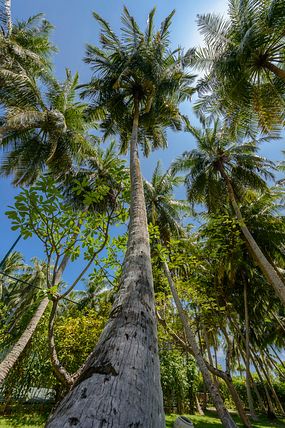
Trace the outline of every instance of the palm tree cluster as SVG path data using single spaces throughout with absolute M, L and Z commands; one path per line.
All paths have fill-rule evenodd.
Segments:
M 224 427 L 233 428 L 237 426 L 225 403 L 227 398 L 236 409 L 244 426 L 251 427 L 259 413 L 266 412 L 273 418 L 284 414 L 285 398 L 277 387 L 284 382 L 285 365 L 282 359 L 285 297 L 284 196 L 283 181 L 274 182 L 279 165 L 259 155 L 261 144 L 269 141 L 273 144 L 284 124 L 285 66 L 285 6 L 282 0 L 229 0 L 228 20 L 209 14 L 198 16 L 198 26 L 206 41 L 203 48 L 171 49 L 170 28 L 174 11 L 155 29 L 155 9 L 150 10 L 145 31 L 141 29 L 127 8 L 123 8 L 121 34 L 116 34 L 106 20 L 94 12 L 93 16 L 100 27 L 99 44 L 87 44 L 85 60 L 92 72 L 89 82 L 82 82 L 67 69 L 64 83 L 53 76 L 52 58 L 55 48 L 50 41 L 51 24 L 39 14 L 15 25 L 12 20 L 10 0 L 0 3 L 2 30 L 0 37 L 0 142 L 3 149 L 0 167 L 1 176 L 11 177 L 13 185 L 23 187 L 8 215 L 25 239 L 35 234 L 41 240 L 46 256 L 45 261 L 33 260 L 33 267 L 26 266 L 18 253 L 10 251 L 1 263 L 0 282 L 0 358 L 0 381 L 2 394 L 8 399 L 35 386 L 51 388 L 56 394 L 57 406 L 47 422 L 47 428 L 71 426 L 164 428 L 165 424 L 163 400 L 170 403 L 169 392 L 160 378 L 159 352 L 163 355 L 165 371 L 173 356 L 189 370 L 195 363 L 200 374 L 193 374 L 207 392 Z M 196 148 L 184 152 L 164 171 L 161 162 L 157 163 L 150 181 L 143 178 L 139 157 L 160 148 L 165 149 L 176 132 L 187 132 Z M 70 285 L 61 278 L 70 262 L 77 260 L 80 254 L 84 254 L 85 266 Z M 197 128 L 181 109 L 181 104 L 188 105 L 194 92 L 199 96 L 193 108 L 201 123 Z M 191 409 L 202 411 L 198 392 L 188 371 L 191 384 Z M 176 189 L 185 186 L 186 199 L 175 198 Z M 241 394 L 236 377 L 238 373 L 245 392 Z M 129 153 L 129 168 L 120 156 Z M 194 72 L 204 72 L 195 83 Z M 84 283 L 85 291 L 75 288 Z M 101 143 L 106 140 L 108 144 L 104 150 Z

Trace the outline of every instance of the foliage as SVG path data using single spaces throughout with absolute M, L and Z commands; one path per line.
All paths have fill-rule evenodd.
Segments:
M 88 110 L 91 117 L 101 120 L 101 127 L 105 138 L 116 133 L 120 136 L 121 150 L 125 154 L 128 148 L 133 121 L 134 109 L 137 102 L 139 109 L 138 140 L 142 147 L 144 154 L 148 155 L 151 149 L 168 146 L 165 131 L 167 126 L 175 130 L 181 130 L 186 119 L 179 111 L 179 104 L 185 100 L 189 100 L 193 92 L 191 85 L 194 77 L 185 71 L 180 50 L 169 51 L 169 31 L 174 11 L 161 23 L 160 31 L 154 32 L 154 22 L 155 8 L 149 13 L 146 31 L 142 31 L 125 6 L 122 16 L 122 37 L 117 36 L 106 21 L 96 13 L 92 13 L 101 27 L 100 38 L 100 47 L 88 44 L 85 61 L 92 66 L 94 74 L 90 82 L 83 86 L 82 97 L 90 97 L 91 103 Z
M 186 355 L 175 349 L 168 349 L 164 348 L 160 353 L 161 380 L 163 392 L 165 409 L 167 413 L 176 409 L 178 413 L 182 413 L 188 410 L 193 411 L 195 400 L 195 394 L 197 390 L 197 371 L 195 363 L 192 357 Z

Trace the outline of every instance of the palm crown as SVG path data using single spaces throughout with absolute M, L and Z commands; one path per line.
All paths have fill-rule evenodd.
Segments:
M 121 136 L 121 152 L 126 152 L 132 128 L 134 108 L 137 101 L 140 113 L 139 122 L 138 139 L 144 150 L 145 155 L 149 153 L 151 143 L 154 148 L 166 146 L 165 126 L 170 126 L 177 130 L 181 128 L 183 120 L 178 108 L 180 102 L 190 97 L 193 91 L 189 85 L 194 78 L 183 70 L 181 58 L 178 50 L 174 52 L 169 51 L 169 43 L 168 36 L 173 12 L 165 19 L 161 25 L 160 31 L 154 32 L 153 24 L 155 9 L 151 11 L 148 17 L 148 24 L 145 32 L 142 32 L 128 10 L 124 8 L 122 19 L 123 26 L 121 39 L 112 31 L 108 23 L 94 12 L 94 16 L 101 26 L 100 40 L 102 49 L 88 44 L 86 62 L 91 64 L 95 74 L 91 81 L 85 86 L 81 95 L 91 97 L 90 114 L 94 117 L 103 119 L 101 124 L 105 137 L 117 133 Z
M 88 140 L 88 129 L 94 126 L 92 122 L 86 119 L 85 112 L 86 106 L 76 101 L 76 87 L 78 83 L 78 73 L 73 76 L 67 69 L 66 80 L 62 84 L 46 74 L 44 80 L 45 86 L 35 78 L 23 73 L 24 84 L 14 85 L 9 95 L 5 100 L 6 111 L 1 120 L 0 136 L 2 136 L 2 145 L 7 151 L 2 161 L 1 171 L 4 175 L 14 174 L 14 184 L 30 183 L 35 180 L 47 164 L 50 170 L 56 175 L 70 169 L 74 160 L 80 160 L 84 154 L 91 152 L 91 146 Z
M 166 243 L 169 242 L 171 236 L 180 236 L 184 234 L 180 215 L 190 210 L 188 201 L 178 200 L 175 199 L 173 193 L 175 187 L 183 183 L 183 178 L 176 175 L 173 170 L 162 171 L 160 162 L 158 162 L 154 171 L 150 182 L 146 180 L 144 182 L 144 188 L 148 221 L 154 225 L 159 227 L 161 239 Z
M 260 125 L 266 130 L 284 121 L 285 70 L 284 66 L 285 56 L 285 39 L 284 35 L 285 15 L 285 8 L 283 0 L 272 0 L 268 1 L 256 0 L 230 0 L 229 5 L 229 21 L 213 14 L 198 15 L 198 26 L 206 43 L 207 47 L 189 51 L 188 56 L 193 64 L 199 69 L 205 70 L 208 74 L 198 86 L 203 99 L 199 103 L 199 109 L 218 109 L 234 117 L 237 113 L 245 122 L 252 114 L 251 110 L 256 114 Z
M 175 171 L 187 171 L 185 181 L 189 200 L 194 203 L 205 203 L 210 211 L 214 211 L 222 206 L 226 202 L 225 198 L 227 194 L 226 185 L 222 172 L 225 171 L 231 182 L 237 196 L 241 197 L 245 188 L 266 189 L 267 185 L 265 179 L 272 178 L 272 173 L 268 170 L 273 167 L 273 163 L 266 159 L 257 155 L 258 148 L 257 141 L 245 141 L 242 134 L 234 136 L 226 129 L 221 127 L 217 120 L 212 128 L 205 128 L 199 129 L 192 127 L 189 129 L 194 136 L 197 143 L 197 148 L 183 153 L 183 155 L 173 162 L 172 167 Z

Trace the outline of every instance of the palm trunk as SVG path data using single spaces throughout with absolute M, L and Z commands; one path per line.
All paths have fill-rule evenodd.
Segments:
M 9 37 L 11 33 L 12 29 L 12 25 L 11 10 L 11 0 L 5 0 L 5 10 L 6 18 L 7 32 L 7 36 Z
M 245 279 L 244 286 L 244 301 L 245 323 L 245 334 L 246 356 L 245 360 L 246 372 L 246 385 L 247 395 L 250 413 L 251 418 L 257 421 L 257 417 L 255 413 L 252 394 L 251 392 L 250 377 L 251 376 L 250 369 L 250 352 L 249 331 L 249 322 L 248 307 L 247 288 L 247 284 Z
M 139 107 L 136 101 L 134 114 L 130 153 L 131 189 L 130 223 L 127 250 L 122 270 L 121 285 L 107 324 L 94 351 L 93 356 L 86 369 L 75 385 L 58 407 L 46 426 L 50 428 L 67 427 L 75 425 L 79 428 L 87 427 L 98 428 L 125 428 L 129 427 L 148 428 L 164 428 L 165 424 L 160 377 L 153 284 L 143 185 L 140 169 L 137 140 L 139 116 Z
M 220 169 L 221 174 L 224 179 L 226 183 L 230 199 L 237 218 L 239 221 L 241 230 L 247 242 L 258 265 L 266 278 L 271 285 L 274 289 L 277 295 L 280 299 L 283 305 L 285 306 L 285 285 L 276 271 L 273 266 L 269 263 L 251 234 L 245 223 L 235 198 L 235 194 L 229 178 L 226 173 L 222 165 Z
M 265 67 L 272 72 L 276 76 L 283 80 L 284 83 L 285 81 L 285 70 L 284 70 L 280 68 L 274 64 L 270 62 L 266 62 Z
M 227 386 L 229 392 L 232 397 L 234 403 L 241 419 L 243 423 L 247 428 L 251 428 L 252 427 L 250 422 L 247 416 L 241 400 L 239 395 L 234 386 L 231 376 L 219 369 L 207 364 L 208 369 L 214 374 L 222 379 L 223 379 Z
M 187 339 L 190 345 L 198 366 L 202 374 L 204 382 L 211 396 L 219 417 L 221 420 L 224 427 L 229 428 L 238 427 L 235 423 L 227 410 L 221 397 L 218 389 L 216 385 L 212 380 L 210 373 L 207 367 L 203 357 L 197 345 L 194 333 L 191 327 L 185 314 L 169 270 L 167 263 L 163 261 L 163 268 L 169 284 L 174 301 L 184 328 Z
M 13 367 L 24 350 L 34 333 L 47 307 L 49 303 L 49 300 L 46 296 L 41 302 L 35 313 L 32 318 L 27 327 L 19 339 L 8 354 L 0 364 L 0 386 L 7 376 L 9 372 Z

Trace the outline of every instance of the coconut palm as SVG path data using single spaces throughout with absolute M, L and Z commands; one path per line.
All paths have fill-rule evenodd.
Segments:
M 49 301 L 48 297 L 44 297 L 42 292 L 46 285 L 46 265 L 34 259 L 34 267 L 26 270 L 26 272 L 20 277 L 16 283 L 17 287 L 11 287 L 9 299 L 8 309 L 10 306 L 10 316 L 8 321 L 10 325 L 9 331 L 12 333 L 14 331 L 15 327 L 29 308 L 33 308 L 38 304 L 29 322 L 16 342 L 8 352 L 3 360 L 0 364 L 0 385 L 4 381 L 9 372 L 15 364 L 29 342 L 37 327 L 48 305 Z
M 190 204 L 186 201 L 175 199 L 173 193 L 175 187 L 181 185 L 183 182 L 183 178 L 176 175 L 173 170 L 169 170 L 163 172 L 160 161 L 157 164 L 153 173 L 151 181 L 144 180 L 144 189 L 148 222 L 159 226 L 160 237 L 165 244 L 169 243 L 171 236 L 182 236 L 185 234 L 181 222 L 181 216 L 190 211 Z
M 25 77 L 27 73 L 33 76 L 40 76 L 45 72 L 51 70 L 51 54 L 56 51 L 49 39 L 53 26 L 40 14 L 31 17 L 25 21 L 17 22 L 12 27 L 11 20 L 9 16 L 9 6 L 3 10 L 0 6 L 0 18 L 3 22 L 2 31 L 0 35 L 0 57 L 1 61 L 0 72 L 0 81 L 1 85 L 0 98 L 0 102 L 2 105 L 9 96 L 9 90 L 15 85 L 25 85 Z
M 76 87 L 78 83 L 78 73 L 73 77 L 68 69 L 66 75 L 66 80 L 61 84 L 51 77 L 46 75 L 46 82 L 47 93 L 40 89 L 41 86 L 36 78 L 25 74 L 24 85 L 11 84 L 10 93 L 5 102 L 6 110 L 1 119 L 0 136 L 5 153 L 1 163 L 1 171 L 3 175 L 14 175 L 13 181 L 14 185 L 25 184 L 30 184 L 35 181 L 47 165 L 54 176 L 58 176 L 72 167 L 73 161 L 82 159 L 88 152 L 90 156 L 92 152 L 87 132 L 94 124 L 85 119 L 85 105 L 76 101 Z
M 222 202 L 226 203 L 226 194 L 229 199 L 244 237 L 250 249 L 251 254 L 267 279 L 284 305 L 285 305 L 285 286 L 280 276 L 264 255 L 246 224 L 239 206 L 239 202 L 243 196 L 245 189 L 252 188 L 267 191 L 267 186 L 264 178 L 272 178 L 269 168 L 274 167 L 271 162 L 257 155 L 257 145 L 255 141 L 245 142 L 238 134 L 234 140 L 227 129 L 220 128 L 217 121 L 213 128 L 205 128 L 200 130 L 192 127 L 190 129 L 197 142 L 198 148 L 184 154 L 174 162 L 173 169 L 187 172 L 185 181 L 189 200 L 195 203 L 205 203 L 210 211 L 220 209 Z
M 102 118 L 102 128 L 106 137 L 112 134 L 120 134 L 122 152 L 130 148 L 130 162 L 131 192 L 129 238 L 121 278 L 121 285 L 108 322 L 90 359 L 86 370 L 77 384 L 59 406 L 48 423 L 48 427 L 58 426 L 72 419 L 83 426 L 91 417 L 94 428 L 102 425 L 122 427 L 137 425 L 160 428 L 165 425 L 159 373 L 159 365 L 152 274 L 142 176 L 140 171 L 139 156 L 139 145 L 146 154 L 153 148 L 166 146 L 165 130 L 168 125 L 179 130 L 182 125 L 182 118 L 178 106 L 180 102 L 188 98 L 193 90 L 188 87 L 193 78 L 184 72 L 178 51 L 175 55 L 169 51 L 169 28 L 173 12 L 164 20 L 158 33 L 154 32 L 154 9 L 150 12 L 146 31 L 142 32 L 133 18 L 125 7 L 122 17 L 123 26 L 121 39 L 116 35 L 105 20 L 94 14 L 102 29 L 100 37 L 102 48 L 88 45 L 86 61 L 92 65 L 94 76 L 84 89 L 83 95 L 91 98 L 90 116 L 94 118 Z M 87 392 L 85 400 L 80 399 L 82 388 Z
M 12 282 L 11 279 L 7 275 L 11 276 L 24 269 L 25 267 L 22 254 L 16 251 L 9 253 L 9 255 L 5 257 L 1 264 L 0 279 L 0 301 L 3 301 L 4 305 L 8 303 L 8 299 L 10 286 Z
M 60 187 L 66 200 L 77 210 L 82 210 L 87 209 L 102 212 L 106 212 L 109 208 L 113 209 L 115 205 L 120 202 L 117 199 L 120 193 L 124 199 L 126 193 L 124 187 L 128 178 L 128 172 L 124 160 L 119 157 L 118 154 L 115 141 L 111 142 L 106 149 L 103 149 L 98 138 L 93 137 L 94 142 L 92 143 L 93 149 L 92 154 L 81 162 L 74 165 L 70 171 L 64 171 L 60 179 Z
M 203 98 L 199 103 L 199 109 L 216 108 L 233 118 L 237 115 L 245 120 L 252 116 L 251 109 L 255 112 L 260 125 L 265 129 L 269 129 L 278 124 L 282 124 L 284 120 L 285 86 L 285 38 L 284 34 L 285 16 L 285 8 L 283 0 L 271 0 L 265 2 L 261 0 L 229 0 L 229 20 L 213 14 L 198 15 L 198 26 L 206 44 L 206 47 L 191 50 L 187 53 L 191 62 L 197 69 L 206 71 L 206 76 L 199 85 Z
M 162 244 L 169 247 L 170 237 L 186 237 L 186 233 L 182 226 L 180 219 L 182 214 L 189 213 L 190 209 L 189 204 L 185 201 L 180 201 L 176 200 L 173 193 L 175 187 L 182 183 L 183 178 L 176 176 L 175 171 L 171 169 L 163 173 L 161 167 L 160 162 L 158 162 L 153 174 L 151 182 L 145 181 L 145 194 L 148 219 L 153 225 L 158 227 L 160 238 Z M 184 311 L 166 259 L 162 260 L 162 266 L 166 277 L 176 306 L 186 334 L 186 336 L 198 366 L 201 371 L 205 384 L 212 398 L 218 414 L 224 426 L 229 427 L 234 427 L 236 426 L 225 406 L 217 388 L 212 379 L 201 352 L 197 344 L 194 332 L 187 316 Z M 246 426 L 251 426 L 249 425 L 246 416 L 245 421 Z M 242 412 L 242 417 L 244 416 L 244 412 Z

